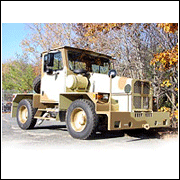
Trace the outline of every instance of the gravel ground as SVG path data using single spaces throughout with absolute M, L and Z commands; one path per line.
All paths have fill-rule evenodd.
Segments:
M 2 147 L 2 166 L 4 163 L 2 175 L 4 171 L 4 178 L 53 178 L 133 178 L 173 178 L 178 176 L 179 157 L 179 143 L 177 134 L 162 136 L 159 133 L 151 131 L 134 130 L 123 132 L 108 132 L 104 134 L 98 133 L 95 139 L 91 140 L 78 140 L 71 137 L 68 132 L 64 123 L 50 121 L 46 121 L 41 125 L 36 125 L 33 130 L 23 130 L 18 127 L 16 120 L 16 118 L 11 118 L 10 114 L 6 113 L 2 115 L 2 139 L 1 143 Z M 36 167 L 36 173 L 31 174 L 27 177 L 27 167 L 30 168 L 32 163 L 28 162 L 33 162 L 33 167 Z M 91 164 L 92 162 L 94 171 L 90 174 L 87 164 Z M 20 164 L 21 174 L 14 170 L 20 166 L 16 167 L 17 161 Z M 10 173 L 7 173 L 13 165 L 14 175 Z M 146 175 L 147 168 L 151 172 L 147 177 Z M 68 165 L 72 168 L 70 172 L 66 169 Z M 38 159 L 41 160 L 34 164 L 34 159 Z M 173 163 L 173 166 L 169 167 L 168 163 Z M 59 174 L 59 167 L 63 173 Z M 99 173 L 99 169 L 104 172 L 99 174 Z M 94 177 L 94 172 L 97 172 L 96 176 Z M 174 174 L 171 173 L 171 167 Z M 57 169 L 57 161 L 59 162 Z M 53 174 L 49 173 L 53 170 Z M 38 172 L 43 170 L 43 173 Z M 173 168 L 175 164 L 176 169 Z M 25 165 L 22 167 L 22 163 Z

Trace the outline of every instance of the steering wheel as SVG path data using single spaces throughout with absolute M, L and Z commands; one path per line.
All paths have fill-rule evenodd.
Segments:
M 88 72 L 86 70 L 82 69 L 76 69 L 72 71 L 76 74 L 86 74 Z

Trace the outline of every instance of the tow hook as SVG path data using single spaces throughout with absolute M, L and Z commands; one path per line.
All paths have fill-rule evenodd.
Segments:
M 143 124 L 142 126 L 144 129 L 149 130 L 150 129 L 150 125 L 148 124 Z

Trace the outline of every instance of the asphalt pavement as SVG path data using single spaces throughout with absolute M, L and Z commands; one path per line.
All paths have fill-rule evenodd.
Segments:
M 16 120 L 16 118 L 11 118 L 10 113 L 3 113 L 1 120 L 2 129 L 1 150 L 2 159 L 1 163 L 2 167 L 2 178 L 15 178 L 19 179 L 24 178 L 75 178 L 79 179 L 84 178 L 152 178 L 177 178 L 179 174 L 179 146 L 178 135 L 164 136 L 160 136 L 157 132 L 140 130 L 126 131 L 119 131 L 102 133 L 98 132 L 93 140 L 81 140 L 75 139 L 70 136 L 64 123 L 62 123 L 55 121 L 45 121 L 40 125 L 36 125 L 34 129 L 30 130 L 23 130 L 18 127 Z
M 160 146 L 168 141 L 172 141 L 176 139 L 177 135 L 172 135 L 167 138 L 163 136 L 159 135 L 159 133 L 152 131 L 141 130 L 119 131 L 108 131 L 104 133 L 97 132 L 95 139 L 89 140 L 81 140 L 75 139 L 70 136 L 64 123 L 57 121 L 45 121 L 40 125 L 36 125 L 34 129 L 28 130 L 24 130 L 20 129 L 16 121 L 16 118 L 11 118 L 11 113 L 3 113 L 2 116 L 2 144 L 7 144 L 5 145 L 12 144 L 19 145 L 24 146 L 22 145 L 37 146 L 60 146 L 64 147 L 69 146 L 81 146 L 85 148 L 89 148 L 92 146 L 97 146 L 110 147 L 114 146 L 121 147 L 125 147 L 129 146 L 132 147 L 137 146 L 146 147 L 151 147 L 155 145 L 159 145 Z

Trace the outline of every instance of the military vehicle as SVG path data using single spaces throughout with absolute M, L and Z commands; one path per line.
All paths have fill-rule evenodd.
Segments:
M 114 59 L 110 56 L 95 52 L 66 46 L 65 46 L 43 52 L 41 55 L 42 59 L 42 66 L 41 75 L 36 78 L 33 83 L 35 93 L 27 94 L 16 94 L 13 100 L 12 113 L 12 117 L 17 117 L 17 122 L 20 128 L 25 129 L 30 129 L 34 127 L 37 121 L 41 123 L 45 120 L 55 120 L 65 122 L 69 133 L 72 137 L 80 139 L 87 139 L 95 137 L 97 131 L 104 129 L 111 131 L 116 130 L 143 129 L 170 127 L 169 113 L 165 112 L 157 112 L 153 96 L 153 87 L 151 81 L 135 79 L 117 76 L 116 72 L 113 68 L 113 63 Z

